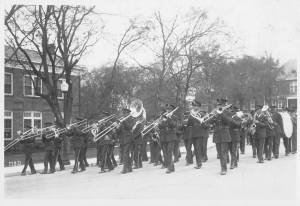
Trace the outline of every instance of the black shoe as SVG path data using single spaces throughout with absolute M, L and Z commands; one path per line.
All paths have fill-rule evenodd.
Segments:
M 173 171 L 168 169 L 166 172 L 166 174 L 169 174 L 173 172 Z
M 89 167 L 89 164 L 85 164 L 85 167 Z
M 198 165 L 194 167 L 196 169 L 200 169 L 202 167 Z
M 230 169 L 234 169 L 236 167 L 232 164 L 231 163 Z
M 26 172 L 22 172 L 21 175 L 21 176 L 25 176 L 26 174 Z
M 45 169 L 42 173 L 41 171 L 41 174 L 48 174 L 48 173 Z
M 104 168 L 102 168 L 99 173 L 105 173 L 106 172 Z
M 73 170 L 74 171 L 70 172 L 74 174 L 78 172 L 78 170 Z
M 31 174 L 36 174 L 37 173 L 35 169 L 34 171 L 31 172 Z
M 253 158 L 256 158 L 256 155 L 253 155 Z
M 220 174 L 222 175 L 226 175 L 227 171 L 226 173 L 226 170 L 222 170 Z
M 49 174 L 51 174 L 55 173 L 55 170 L 50 170 Z
M 59 169 L 61 170 L 61 171 L 66 169 L 63 167 Z
M 122 174 L 126 174 L 128 172 L 126 170 L 122 170 L 121 173 Z

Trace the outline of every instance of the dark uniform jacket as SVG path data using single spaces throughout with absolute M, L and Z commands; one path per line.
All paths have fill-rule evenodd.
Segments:
M 230 131 L 230 135 L 233 143 L 234 142 L 240 142 L 241 130 L 241 119 L 235 116 L 231 120 L 230 129 L 229 129 Z
M 53 150 L 55 149 L 54 140 L 55 137 L 53 136 L 50 138 L 46 138 L 46 134 L 44 134 L 46 133 L 42 134 L 42 142 L 44 143 L 45 147 L 45 149 L 46 151 Z M 53 131 L 52 133 L 48 133 L 48 135 L 53 135 Z
M 209 135 L 208 130 L 209 127 L 201 124 L 198 120 L 194 118 L 190 115 L 188 119 L 188 123 L 187 124 L 190 130 L 190 134 L 191 138 L 200 138 L 200 137 L 204 138 L 208 138 Z
M 257 138 L 266 138 L 266 127 L 265 120 L 261 120 L 265 118 L 260 118 L 256 120 L 258 120 L 258 122 L 256 124 L 256 130 L 254 134 L 254 137 Z
M 114 143 L 115 139 L 115 132 L 114 134 L 112 130 L 111 132 L 108 133 L 103 137 L 97 141 L 98 144 L 103 145 L 109 145 Z M 102 131 L 111 125 L 113 123 L 110 121 L 105 124 L 101 126 L 100 131 Z
M 143 129 L 144 125 L 144 123 L 139 123 L 136 127 L 133 132 L 133 140 L 135 144 L 141 144 L 143 143 L 143 139 L 141 133 Z
M 128 118 L 128 119 L 121 123 L 120 127 L 117 132 L 118 132 L 119 140 L 120 144 L 122 145 L 130 143 L 132 143 L 133 139 L 132 127 L 134 126 L 134 119 L 131 117 Z
M 171 117 L 173 118 L 167 118 L 167 120 L 166 121 L 162 121 L 160 125 L 159 124 L 160 136 L 160 141 L 162 142 L 166 142 L 175 141 L 177 140 L 176 129 L 176 122 L 175 117 Z
M 231 138 L 229 130 L 229 127 L 231 123 L 231 115 L 226 112 L 221 113 L 223 114 L 219 114 L 219 116 L 214 120 L 211 121 L 214 123 L 214 128 L 213 141 L 214 143 L 231 142 Z
M 70 137 L 71 135 L 71 142 L 74 148 L 81 148 L 83 144 L 84 140 L 83 137 L 84 133 L 79 129 L 77 128 L 75 128 L 71 130 L 69 134 Z
M 28 138 L 30 139 L 21 140 L 20 142 L 23 146 L 23 150 L 25 153 L 30 152 L 32 152 L 34 148 L 34 146 L 35 138 Z
M 54 139 L 54 144 L 56 148 L 61 148 L 62 146 L 63 139 L 65 138 L 65 134 L 61 133 L 63 134 L 59 134 L 59 136 Z
M 272 113 L 271 111 L 272 117 L 272 118 L 275 124 L 275 128 L 274 131 L 276 136 L 283 136 L 283 125 L 281 115 L 277 112 L 273 111 Z

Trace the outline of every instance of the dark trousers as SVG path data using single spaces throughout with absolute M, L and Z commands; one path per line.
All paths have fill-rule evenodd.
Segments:
M 234 142 L 230 142 L 228 143 L 231 159 L 231 166 L 237 166 L 238 158 L 238 148 L 239 142 L 237 141 L 232 141 Z
M 263 161 L 263 154 L 264 150 L 265 138 L 255 138 L 256 145 L 257 151 L 257 156 L 259 161 Z
M 36 172 L 32 158 L 32 151 L 26 151 L 25 154 L 24 169 L 23 167 L 22 173 L 25 173 L 27 169 L 28 165 L 29 165 L 31 172 L 31 173 L 35 173 Z
M 175 141 L 167 141 L 169 142 L 164 142 L 162 143 L 162 147 L 164 152 L 162 153 L 165 153 L 165 158 L 164 163 L 165 161 L 165 168 L 166 166 L 169 171 L 175 171 L 174 163 L 173 158 L 174 142 Z
M 193 143 L 192 139 L 185 139 L 184 142 L 186 150 L 186 163 L 189 164 L 193 164 L 193 158 L 192 147 L 192 143 Z
M 61 147 L 56 147 L 54 153 L 55 158 L 54 159 L 54 164 L 53 162 L 54 166 L 54 170 L 56 166 L 57 161 L 59 163 L 60 169 L 60 170 L 64 170 L 65 169 L 64 166 L 61 156 Z
M 153 145 L 153 162 L 157 164 L 160 162 L 161 163 L 163 163 L 161 152 L 161 148 L 158 142 L 154 142 L 152 143 Z
M 141 152 L 142 148 L 142 144 L 138 143 L 134 143 L 133 146 L 133 154 L 134 166 L 137 168 L 141 168 L 142 166 L 142 152 L 141 154 L 142 150 Z
M 207 151 L 207 147 L 208 137 L 203 137 L 200 143 L 201 150 L 202 154 L 201 156 L 202 160 L 206 161 L 208 160 Z
M 99 142 L 97 142 L 96 147 L 97 151 L 96 158 L 96 165 L 100 165 L 101 155 L 101 149 L 100 151 L 101 145 L 100 146 Z
M 240 150 L 243 155 L 245 152 L 246 137 L 246 132 L 242 132 L 240 138 Z
M 73 169 L 73 171 L 78 171 L 78 163 L 79 161 L 79 165 L 81 169 L 81 170 L 85 170 L 85 165 L 83 161 L 83 156 L 81 152 L 81 148 L 79 147 L 75 147 L 74 149 L 75 157 L 74 159 L 75 161 Z
M 249 139 L 250 141 L 250 143 L 252 147 L 253 157 L 255 157 L 257 153 L 257 149 L 256 145 L 255 138 L 251 135 Z
M 152 141 L 151 140 L 149 144 L 150 154 L 150 163 L 154 163 L 154 154 L 155 156 L 154 151 L 154 142 Z
M 264 145 L 265 157 L 266 159 L 271 160 L 273 146 L 273 142 L 275 137 L 273 136 L 268 136 L 265 140 L 265 147 Z
M 202 140 L 205 138 L 198 137 L 194 137 L 193 139 L 192 137 L 192 142 L 194 149 L 195 156 L 196 158 L 196 163 L 198 167 L 202 166 L 202 160 L 203 150 L 202 152 L 203 147 L 202 146 L 204 141 Z
M 123 149 L 122 147 L 123 153 L 122 152 L 123 164 L 123 171 L 127 172 L 131 172 L 132 170 L 132 157 L 130 153 L 131 153 L 132 149 L 132 143 L 127 143 L 122 145 Z
M 112 171 L 113 167 L 111 160 L 111 150 L 110 152 L 111 148 L 110 145 L 106 144 L 102 145 L 101 146 L 101 159 L 100 164 L 101 170 L 104 170 L 105 168 L 106 165 L 110 171 L 111 169 Z
M 279 156 L 280 139 L 280 136 L 279 135 L 275 135 L 273 141 L 273 154 L 275 158 L 278 158 Z
M 223 171 L 227 171 L 227 164 L 228 148 L 228 142 L 224 142 L 220 143 L 216 143 L 216 147 L 219 148 L 216 150 L 219 150 L 219 154 L 220 160 L 221 170 Z
M 112 164 L 116 167 L 117 166 L 117 162 L 114 155 L 114 150 L 115 146 L 116 145 L 113 144 L 109 145 L 110 151 L 109 149 L 110 153 L 110 156 Z
M 175 141 L 174 142 L 174 148 L 173 152 L 174 156 L 174 160 L 175 162 L 179 161 L 179 155 L 180 157 L 179 153 L 180 155 L 179 141 L 177 140 Z
M 54 158 L 55 160 L 54 151 L 52 150 L 46 150 L 44 156 L 44 173 L 47 173 L 48 169 L 48 163 L 50 166 L 50 170 L 51 172 L 55 171 L 54 162 L 55 161 Z
M 292 139 L 285 137 L 283 137 L 283 142 L 285 149 L 285 153 L 287 154 L 291 153 L 291 144 L 290 140 Z
M 147 148 L 147 142 L 143 142 L 141 146 L 141 149 L 142 161 L 148 161 Z
M 123 164 L 124 160 L 123 160 L 124 146 L 123 144 L 120 144 L 119 149 L 119 160 L 120 164 Z
M 292 153 L 296 153 L 297 151 L 297 133 L 296 132 L 294 133 L 293 134 L 291 138 L 291 149 Z M 293 129 L 298 129 L 296 128 L 295 128 Z
M 87 148 L 89 147 L 85 146 L 84 147 L 83 146 L 81 150 L 82 154 L 83 161 L 85 165 L 85 166 L 89 166 L 88 162 L 87 161 L 86 152 L 87 154 Z

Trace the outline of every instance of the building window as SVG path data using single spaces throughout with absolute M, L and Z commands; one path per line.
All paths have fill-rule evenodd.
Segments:
M 250 110 L 255 110 L 255 99 L 251 99 L 250 102 Z
M 41 93 L 42 93 L 42 83 L 41 79 L 37 78 L 39 77 L 26 75 L 24 77 L 24 95 L 27 96 L 38 96 L 34 87 L 34 85 L 35 84 L 37 86 L 37 90 Z M 33 81 L 36 83 L 33 84 Z M 32 78 L 33 80 L 32 82 Z
M 5 111 L 4 114 L 4 139 L 6 140 L 10 140 L 12 139 L 13 123 L 13 112 L 9 111 Z
M 282 108 L 283 106 L 283 102 L 280 98 L 278 101 L 278 105 L 277 106 L 278 108 Z
M 297 81 L 294 81 L 290 82 L 289 89 L 290 87 L 290 93 L 296 93 L 297 87 Z
M 34 127 L 39 128 L 41 128 L 42 124 L 42 113 L 40 112 L 31 111 L 27 111 L 23 113 L 23 128 L 24 132 L 27 126 L 28 126 L 32 128 Z
M 276 106 L 276 99 L 272 99 L 271 101 L 271 105 L 274 106 Z
M 13 95 L 13 74 L 11 73 L 5 73 L 5 94 L 8 95 Z

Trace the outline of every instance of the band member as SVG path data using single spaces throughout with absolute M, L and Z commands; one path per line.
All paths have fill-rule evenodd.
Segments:
M 154 128 L 150 133 L 149 131 L 150 135 L 151 141 L 153 145 L 153 149 L 154 157 L 153 155 L 154 166 L 156 166 L 162 164 L 163 164 L 162 156 L 161 153 L 161 149 L 159 133 L 158 128 Z
M 214 129 L 213 140 L 216 144 L 217 150 L 219 155 L 221 167 L 221 175 L 225 175 L 227 172 L 227 158 L 228 152 L 229 142 L 231 142 L 231 138 L 229 130 L 229 126 L 231 122 L 231 115 L 226 112 L 222 112 L 222 111 L 218 109 L 217 112 L 216 118 L 211 121 L 214 125 Z M 226 106 L 227 99 L 217 99 L 217 103 L 218 107 L 222 107 Z
M 53 135 L 49 138 L 48 138 L 46 133 L 43 133 L 42 136 L 42 140 L 44 144 L 45 148 L 44 161 L 44 172 L 43 170 L 42 174 L 47 174 L 48 172 L 48 163 L 50 166 L 50 173 L 54 173 L 55 171 L 54 165 L 55 157 L 54 152 L 55 148 L 54 141 L 55 135 Z M 51 123 L 45 123 L 44 126 L 47 127 L 51 126 L 53 124 Z M 53 131 L 52 132 L 53 134 Z
M 160 141 L 161 143 L 164 156 L 164 161 L 165 165 L 163 166 L 167 167 L 167 171 L 166 172 L 167 174 L 175 171 L 174 163 L 173 158 L 174 143 L 176 140 L 176 121 L 174 116 L 170 116 L 164 115 L 163 114 L 162 121 L 159 125 L 160 135 Z M 172 105 L 167 104 L 165 109 L 168 114 L 176 108 Z
M 106 165 L 109 171 L 110 171 L 114 169 L 114 167 L 111 160 L 112 160 L 111 156 L 112 150 L 111 152 L 112 148 L 113 142 L 115 138 L 115 130 L 112 130 L 112 131 L 105 135 L 103 138 L 99 139 L 100 151 L 101 151 L 100 158 L 100 166 L 101 170 L 100 173 L 102 173 L 106 172 L 105 169 Z M 101 127 L 100 131 L 102 131 L 110 125 L 111 125 L 112 122 L 111 121 L 107 121 L 105 124 L 101 125 Z M 109 114 L 108 115 L 109 117 Z
M 81 171 L 85 171 L 85 165 L 82 158 L 82 155 L 80 155 L 80 151 L 82 147 L 83 143 L 83 137 L 84 133 L 77 127 L 73 127 L 72 130 L 71 128 L 67 134 L 69 136 L 71 136 L 71 143 L 72 143 L 75 155 L 74 159 L 75 159 L 74 167 L 73 168 L 72 173 L 77 173 L 78 171 L 78 162 L 81 169 Z
M 292 145 L 291 149 L 292 153 L 293 154 L 297 153 L 297 112 L 296 108 L 292 108 L 294 109 L 291 109 L 290 113 L 293 125 L 293 131 L 291 139 L 291 147 Z
M 188 120 L 187 124 L 190 130 L 190 134 L 192 143 L 194 148 L 194 153 L 196 157 L 196 164 L 195 169 L 200 169 L 202 166 L 202 161 L 204 158 L 204 154 L 205 140 L 207 144 L 208 132 L 208 126 L 200 123 L 199 120 L 195 119 L 191 114 L 188 119 Z M 192 109 L 197 113 L 199 113 L 199 107 L 201 107 L 201 103 L 196 101 L 195 101 L 193 102 L 192 103 Z
M 132 172 L 132 158 L 130 154 L 132 150 L 133 139 L 132 128 L 134 125 L 134 121 L 132 117 L 129 117 L 129 118 L 122 122 L 119 126 L 117 131 L 119 138 L 120 145 L 122 148 L 123 168 L 124 169 L 120 172 L 123 174 L 127 173 Z M 124 110 L 123 108 L 123 113 L 125 116 L 129 115 L 131 111 L 130 110 L 125 108 Z
M 192 146 L 193 142 L 191 132 L 192 129 L 191 128 L 193 123 L 192 122 L 190 119 L 190 114 L 187 120 L 186 118 L 183 122 L 183 125 L 180 127 L 179 128 L 182 132 L 182 139 L 183 139 L 186 151 L 186 166 L 193 164 L 193 155 Z M 193 107 L 193 108 L 197 108 L 196 107 L 195 105 L 191 107 Z M 194 147 L 194 152 L 195 150 L 195 145 Z
M 266 137 L 264 150 L 265 152 L 265 159 L 271 161 L 272 157 L 273 144 L 275 137 L 275 126 L 276 122 L 272 121 L 274 120 L 272 118 L 271 122 L 269 122 L 266 128 Z M 272 116 L 270 112 L 268 111 L 266 111 L 270 117 L 271 119 L 272 117 L 270 116 Z
M 281 136 L 283 136 L 282 119 L 279 113 L 276 111 L 275 106 L 271 106 L 270 109 L 270 113 L 272 114 L 272 118 L 274 123 L 274 130 L 275 134 L 273 142 L 273 155 L 275 159 L 279 158 L 279 154 L 280 140 Z
M 254 122 L 256 126 L 256 130 L 254 134 L 254 137 L 256 144 L 257 151 L 258 163 L 264 163 L 263 157 L 264 147 L 266 136 L 266 118 L 261 109 L 258 109 L 254 115 Z M 261 106 L 257 106 L 261 108 L 263 107 Z
M 285 147 L 285 155 L 288 156 L 291 152 L 291 138 L 286 137 L 286 136 L 283 132 L 282 134 L 284 135 L 282 135 L 284 147 Z M 286 108 L 283 110 L 287 112 L 290 110 L 287 108 Z
M 26 175 L 26 171 L 28 166 L 29 165 L 31 172 L 31 174 L 36 174 L 36 169 L 35 171 L 34 163 L 32 157 L 32 156 L 34 149 L 34 145 L 35 139 L 33 138 L 27 138 L 29 139 L 24 139 L 20 141 L 23 147 L 23 151 L 25 155 L 25 158 L 23 170 L 22 169 L 21 175 Z M 32 128 L 28 126 L 24 128 L 27 130 L 31 129 Z M 20 131 L 18 131 L 18 135 L 21 136 L 22 134 L 22 132 Z
M 135 129 L 134 128 L 133 135 L 133 157 L 134 165 L 133 169 L 143 168 L 142 167 L 142 150 L 143 138 L 141 134 L 141 131 L 143 126 L 140 124 L 139 123 Z
M 89 134 L 88 133 L 84 133 L 82 137 L 83 137 L 83 142 L 82 146 L 81 151 L 82 158 L 85 165 L 85 167 L 89 167 L 89 166 L 86 155 L 88 147 L 89 138 Z
M 61 157 L 61 152 L 63 139 L 65 138 L 65 134 L 61 133 L 61 134 L 56 133 L 54 140 L 54 161 L 53 166 L 54 164 L 54 171 L 56 166 L 57 161 L 58 161 L 60 168 L 60 170 L 65 170 L 64 164 Z M 61 127 L 58 128 L 62 129 Z
M 229 144 L 229 148 L 231 159 L 231 164 L 230 169 L 233 169 L 237 167 L 238 165 L 238 157 L 239 149 L 238 149 L 240 141 L 240 137 L 241 121 L 242 123 L 241 118 L 242 116 L 238 108 L 234 106 L 232 109 L 232 113 L 231 114 L 233 115 L 232 118 L 229 130 L 230 131 L 231 141 Z
M 249 131 L 249 139 L 252 149 L 253 158 L 256 158 L 257 152 L 256 144 L 255 142 L 254 133 Z M 255 111 L 258 110 L 259 108 L 257 104 L 255 107 L 256 110 L 254 111 L 251 111 L 251 116 L 254 117 Z M 250 129 L 251 131 L 251 126 Z

